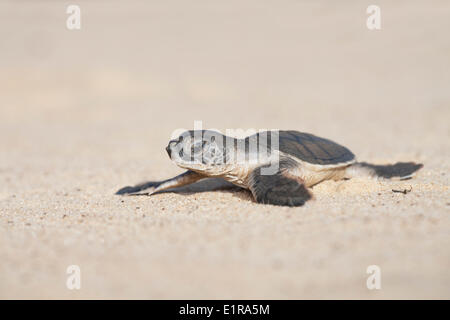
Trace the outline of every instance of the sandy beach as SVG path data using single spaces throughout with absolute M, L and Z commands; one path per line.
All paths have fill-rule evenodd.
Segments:
M 0 8 L 0 299 L 376 299 L 450 299 L 450 85 L 450 1 L 377 1 L 381 9 L 381 30 L 368 30 L 366 25 L 368 1 L 190 1 L 76 1 L 81 9 L 81 30 L 68 30 L 65 1 L 1 1 Z M 249 192 L 238 188 L 216 189 L 214 182 L 203 182 L 180 191 L 149 196 L 123 197 L 114 194 L 119 188 L 148 180 L 162 180 L 184 172 L 170 161 L 164 149 L 175 129 L 192 129 L 195 121 L 202 121 L 204 129 L 293 129 L 329 138 L 351 149 L 360 161 L 382 164 L 413 161 L 424 165 L 413 179 L 401 181 L 359 179 L 323 182 L 312 189 L 315 199 L 295 208 L 256 204 Z M 81 269 L 81 289 L 71 290 L 66 286 L 67 268 L 74 264 Z M 378 265 L 381 271 L 381 290 L 369 290 L 366 285 L 369 265 Z M 391 190 L 412 190 L 405 194 Z

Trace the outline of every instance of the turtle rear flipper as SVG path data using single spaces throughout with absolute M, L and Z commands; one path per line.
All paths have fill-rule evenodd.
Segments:
M 412 162 L 398 162 L 394 164 L 386 165 L 378 165 L 372 164 L 365 162 L 358 162 L 346 168 L 345 178 L 362 177 L 368 177 L 389 179 L 402 180 L 406 180 L 412 178 L 418 170 L 420 170 L 423 166 L 423 164 Z
M 249 187 L 255 199 L 259 203 L 270 204 L 282 206 L 302 206 L 308 200 L 312 198 L 311 194 L 299 178 L 292 176 L 290 176 L 282 165 L 280 165 L 279 169 L 275 174 L 267 175 L 261 174 L 261 170 L 266 166 L 262 166 L 255 169 L 249 176 Z

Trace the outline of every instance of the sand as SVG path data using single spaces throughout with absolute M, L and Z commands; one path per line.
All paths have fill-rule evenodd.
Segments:
M 450 198 L 449 185 L 450 87 L 450 2 L 444 1 L 379 1 L 383 29 L 371 32 L 366 27 L 368 1 L 327 2 L 323 1 L 191 1 L 189 6 L 181 1 L 78 1 L 82 15 L 81 31 L 66 30 L 66 4 L 55 1 L 5 1 L 0 2 L 0 228 L 0 298 L 78 299 L 85 298 L 232 299 L 379 298 L 450 298 Z M 298 209 L 255 204 L 249 192 L 236 189 L 215 190 L 212 183 L 177 192 L 145 197 L 121 197 L 113 194 L 121 187 L 147 180 L 165 179 L 183 171 L 169 161 L 164 149 L 172 133 L 179 128 L 192 129 L 195 120 L 203 121 L 203 128 L 232 129 L 293 129 L 328 137 L 350 148 L 360 160 L 379 164 L 412 161 L 425 164 L 414 179 L 403 181 L 353 180 L 321 183 L 311 190 L 316 198 Z M 68 290 L 66 268 L 75 264 L 81 269 L 81 289 Z M 381 290 L 367 289 L 367 266 L 378 265 L 381 271 Z M 392 189 L 411 189 L 408 194 L 394 193 Z

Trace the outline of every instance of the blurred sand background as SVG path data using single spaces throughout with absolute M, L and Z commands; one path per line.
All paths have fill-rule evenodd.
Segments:
M 449 189 L 450 125 L 450 1 L 216 1 L 31 1 L 1 0 L 0 13 L 0 298 L 211 298 L 286 298 L 450 298 L 450 195 Z M 193 127 L 194 120 L 202 120 L 204 128 L 291 129 L 309 132 L 332 139 L 350 148 L 360 160 L 383 164 L 413 160 L 425 164 L 415 179 L 404 181 L 379 181 L 355 180 L 323 183 L 313 188 L 316 199 L 297 209 L 254 204 L 248 192 L 236 190 L 170 193 L 147 197 L 115 197 L 117 188 L 147 180 L 165 179 L 183 171 L 170 162 L 164 149 L 174 129 Z M 366 27 L 366 7 L 372 3 L 381 6 L 382 30 L 370 32 Z M 81 5 L 82 29 L 74 32 L 66 29 L 67 4 Z M 66 289 L 66 268 L 73 264 L 81 266 L 81 290 Z M 368 265 L 379 265 L 382 277 L 382 289 L 370 291 L 366 287 Z M 406 196 L 391 190 L 413 188 Z

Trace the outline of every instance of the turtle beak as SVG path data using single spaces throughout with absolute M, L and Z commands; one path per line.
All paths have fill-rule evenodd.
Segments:
M 177 141 L 175 140 L 171 140 L 166 148 L 166 150 L 169 156 L 169 158 L 171 158 L 172 148 L 176 145 Z

